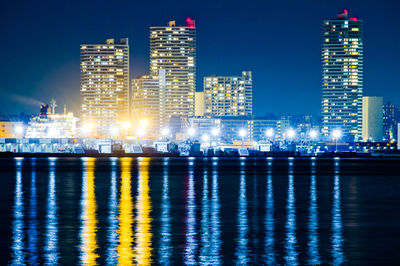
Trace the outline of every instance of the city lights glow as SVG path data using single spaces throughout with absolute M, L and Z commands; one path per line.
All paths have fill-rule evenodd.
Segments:
M 204 142 L 208 142 L 210 139 L 209 135 L 205 134 L 206 135 L 202 135 L 201 140 Z
M 247 131 L 246 130 L 242 128 L 242 129 L 239 130 L 239 136 L 243 138 L 244 137 L 247 135 Z
M 342 135 L 342 133 L 340 129 L 336 129 L 332 131 L 332 137 L 336 139 L 336 140 L 340 138 Z
M 191 127 L 187 130 L 187 134 L 191 137 L 195 135 L 196 131 L 193 127 Z
M 286 131 L 286 135 L 288 139 L 293 139 L 296 135 L 296 133 L 294 129 L 291 128 Z
M 166 136 L 170 134 L 170 132 L 169 128 L 163 128 L 161 131 L 162 136 Z
M 87 134 L 91 133 L 94 128 L 94 123 L 88 122 L 90 123 L 86 123 L 81 126 L 81 130 L 83 134 Z
M 273 137 L 274 133 L 274 129 L 273 128 L 269 128 L 268 130 L 267 128 L 266 135 L 268 138 L 269 138 Z
M 110 133 L 113 137 L 114 136 L 118 135 L 119 129 L 118 131 L 118 127 L 114 126 L 113 125 L 110 129 Z
M 148 119 L 144 119 L 140 120 L 139 124 L 140 124 L 141 127 L 146 128 L 149 122 Z
M 21 125 L 17 125 L 16 127 L 15 125 L 14 131 L 15 129 L 15 133 L 19 135 L 23 134 L 24 130 L 24 127 Z
M 123 122 L 122 124 L 122 128 L 125 130 L 129 129 L 131 125 L 129 122 Z
M 318 131 L 314 129 L 312 130 L 310 130 L 309 135 L 311 139 L 315 140 L 318 136 Z
M 211 134 L 215 137 L 215 136 L 219 136 L 220 134 L 220 129 L 218 128 L 214 128 L 211 130 Z
M 142 137 L 145 135 L 145 130 L 142 128 L 138 128 L 137 131 L 137 136 Z

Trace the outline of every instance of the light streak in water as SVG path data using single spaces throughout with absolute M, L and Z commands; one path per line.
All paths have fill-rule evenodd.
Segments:
M 116 249 L 118 242 L 118 199 L 117 176 L 117 171 L 118 159 L 114 158 L 110 158 L 111 168 L 110 192 L 109 199 L 109 211 L 108 220 L 109 224 L 108 233 L 108 242 L 109 242 L 107 250 L 107 264 L 112 265 L 117 264 L 118 260 L 118 255 Z
M 240 182 L 239 187 L 238 210 L 238 229 L 237 246 L 235 254 L 236 256 L 236 263 L 241 265 L 249 263 L 248 252 L 249 254 L 248 247 L 248 227 L 247 206 L 246 185 L 245 164 L 244 159 L 240 164 Z
M 15 158 L 16 170 L 16 180 L 14 196 L 13 216 L 12 229 L 12 240 L 13 242 L 11 247 L 12 251 L 12 258 L 11 265 L 22 265 L 25 263 L 24 242 L 24 213 L 23 194 L 22 171 L 23 159 L 19 158 Z
M 56 158 L 49 158 L 49 178 L 48 189 L 47 204 L 46 227 L 45 255 L 45 263 L 48 265 L 57 265 L 59 257 L 58 246 L 58 225 L 57 208 L 58 210 L 56 195 L 56 189 L 55 170 Z
M 32 157 L 31 162 L 31 181 L 30 188 L 29 211 L 29 222 L 27 234 L 28 234 L 28 251 L 29 257 L 27 261 L 29 265 L 39 265 L 38 256 L 38 236 L 39 238 L 38 225 L 37 211 L 38 207 L 37 202 L 36 179 L 36 159 Z
M 335 172 L 334 181 L 333 196 L 332 219 L 332 236 L 331 240 L 332 248 L 331 252 L 333 259 L 333 265 L 340 265 L 345 262 L 345 258 L 343 250 L 343 243 L 344 241 L 342 233 L 342 228 L 341 203 L 340 183 L 339 168 L 339 160 L 335 160 Z
M 97 253 L 98 246 L 96 232 L 97 234 L 97 205 L 95 197 L 95 177 L 94 173 L 95 167 L 95 158 L 84 158 L 83 161 L 84 171 L 82 181 L 81 211 L 81 215 L 80 217 L 81 221 L 80 242 L 80 258 L 81 264 L 87 265 L 91 265 L 98 264 L 96 260 L 99 256 Z
M 220 208 L 219 197 L 218 176 L 218 161 L 213 161 L 212 181 L 211 204 L 211 240 L 210 238 L 211 244 L 211 252 L 210 265 L 217 265 L 221 264 L 221 256 L 220 252 L 221 246 L 221 242 L 220 235 L 221 237 L 220 225 L 221 221 L 220 220 Z
M 202 194 L 201 225 L 201 243 L 200 256 L 199 260 L 201 265 L 209 263 L 211 253 L 210 232 L 210 207 L 208 177 L 208 172 L 205 168 L 203 175 L 203 189 Z
M 137 214 L 135 239 L 136 239 L 135 253 L 136 257 L 136 264 L 143 265 L 148 265 L 152 264 L 152 227 L 151 225 L 152 219 L 150 214 L 152 209 L 151 203 L 149 181 L 149 170 L 150 158 L 142 158 L 138 161 L 139 165 L 138 188 L 138 193 L 136 205 Z
M 118 220 L 119 222 L 119 227 L 118 231 L 119 237 L 119 243 L 117 247 L 118 259 L 118 264 L 123 265 L 128 265 L 133 264 L 134 254 L 132 249 L 133 241 L 133 233 L 132 229 L 133 221 L 133 206 L 131 190 L 131 168 L 132 158 L 120 158 L 121 168 L 121 185 L 120 189 L 119 212 Z
M 318 194 L 317 196 L 316 179 L 315 160 L 311 160 L 311 172 L 310 197 L 309 213 L 308 220 L 308 233 L 309 231 L 308 252 L 309 257 L 308 260 L 308 264 L 313 265 L 317 265 L 321 264 L 319 252 L 318 226 L 318 209 L 317 200 Z
M 275 240 L 274 231 L 275 224 L 274 215 L 273 181 L 272 180 L 272 161 L 268 161 L 268 170 L 266 190 L 266 206 L 265 229 L 266 234 L 265 245 L 265 261 L 267 265 L 272 265 L 276 264 L 274 245 Z
M 298 265 L 298 254 L 296 249 L 297 245 L 296 230 L 296 221 L 295 198 L 295 193 L 293 169 L 293 160 L 289 160 L 288 188 L 287 207 L 286 206 L 287 211 L 286 234 L 286 241 L 285 245 L 286 253 L 285 260 L 287 265 Z
M 164 158 L 163 179 L 162 199 L 161 206 L 161 232 L 159 248 L 159 256 L 158 261 L 160 265 L 171 265 L 171 255 L 172 251 L 171 242 L 171 223 L 170 210 L 171 208 L 169 194 L 169 179 L 168 170 L 169 158 Z
M 196 207 L 195 196 L 196 198 L 195 191 L 194 171 L 193 169 L 194 161 L 189 158 L 189 169 L 187 186 L 186 193 L 187 193 L 186 198 L 187 199 L 186 206 L 186 240 L 184 254 L 184 260 L 185 264 L 189 264 L 194 265 L 197 261 L 196 255 L 197 251 L 196 226 Z

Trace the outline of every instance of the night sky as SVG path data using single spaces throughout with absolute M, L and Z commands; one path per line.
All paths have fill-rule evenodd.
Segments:
M 110 1 L 32 1 L 2 0 L 0 7 L 0 56 L 1 60 L 0 101 L 0 112 L 7 114 L 18 114 L 22 112 L 37 113 L 40 102 L 48 102 L 53 96 L 57 101 L 60 112 L 65 102 L 69 110 L 79 111 L 79 44 L 84 43 L 102 43 L 108 38 L 128 37 L 130 42 L 130 62 L 131 78 L 149 73 L 149 25 L 167 25 L 168 20 L 176 20 L 178 24 L 184 24 L 184 18 L 191 17 L 196 20 L 197 32 L 197 90 L 202 90 L 202 78 L 207 75 L 239 75 L 243 69 L 253 71 L 253 100 L 254 114 L 260 116 L 267 113 L 286 114 L 319 114 L 321 90 L 321 54 L 322 20 L 333 18 L 346 7 L 351 15 L 364 20 L 364 95 L 384 96 L 384 100 L 400 104 L 400 1 L 371 1 L 367 0 L 347 1 L 324 0 L 236 1 L 209 0 L 193 1 Z

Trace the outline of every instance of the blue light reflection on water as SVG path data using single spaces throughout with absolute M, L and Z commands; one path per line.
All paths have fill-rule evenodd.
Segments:
M 11 245 L 12 253 L 12 258 L 11 265 L 21 265 L 25 263 L 24 240 L 24 213 L 23 192 L 22 175 L 22 171 L 23 159 L 19 158 L 15 158 L 16 172 L 16 180 L 15 187 L 14 202 L 13 211 L 14 215 L 12 225 L 12 247 Z
M 345 259 L 343 249 L 343 243 L 344 241 L 342 233 L 342 227 L 341 204 L 340 181 L 340 174 L 339 176 L 340 171 L 339 166 L 340 168 L 340 161 L 336 159 L 334 169 L 335 173 L 334 178 L 333 199 L 332 216 L 332 239 L 331 237 L 332 248 L 331 252 L 333 259 L 333 265 L 340 265 L 344 263 Z
M 29 265 L 38 265 L 39 263 L 38 258 L 39 254 L 38 245 L 38 238 L 39 238 L 37 210 L 38 206 L 37 199 L 36 176 L 36 159 L 32 157 L 31 162 L 31 182 L 30 187 L 29 210 L 29 221 L 27 233 L 28 235 L 28 259 L 27 261 Z
M 110 158 L 111 168 L 111 177 L 110 184 L 109 207 L 108 221 L 109 225 L 108 230 L 108 237 L 107 260 L 107 264 L 114 265 L 118 263 L 118 255 L 116 249 L 118 245 L 118 197 L 117 176 L 117 172 L 118 158 Z
M 158 250 L 159 250 L 159 257 L 158 262 L 162 265 L 171 265 L 171 255 L 172 251 L 171 242 L 171 224 L 170 209 L 171 207 L 169 193 L 169 177 L 168 173 L 169 165 L 169 158 L 164 158 L 163 165 L 163 185 L 162 189 L 161 212 L 161 229 L 160 236 L 161 234 L 160 242 Z
M 268 168 L 266 192 L 266 198 L 265 207 L 266 211 L 265 220 L 265 230 L 266 234 L 265 241 L 265 263 L 268 265 L 272 265 L 276 264 L 274 245 L 275 244 L 274 229 L 275 225 L 274 212 L 274 201 L 273 192 L 272 169 L 272 162 L 270 159 L 268 162 Z
M 209 197 L 208 172 L 205 168 L 203 175 L 203 187 L 201 205 L 202 206 L 201 213 L 201 244 L 200 255 L 199 260 L 200 264 L 205 264 L 209 261 L 210 257 L 210 220 L 210 208 Z
M 184 254 L 184 260 L 185 264 L 195 264 L 197 260 L 196 256 L 197 252 L 197 248 L 198 244 L 197 245 L 196 224 L 196 201 L 195 203 L 196 197 L 195 191 L 194 170 L 194 160 L 191 158 L 189 158 L 189 172 L 187 177 L 186 200 L 186 240 Z
M 248 226 L 247 207 L 246 184 L 246 180 L 245 167 L 246 163 L 244 158 L 240 158 L 243 160 L 240 163 L 240 182 L 239 186 L 238 209 L 238 224 L 237 246 L 235 254 L 236 258 L 236 263 L 241 265 L 249 263 L 248 256 Z
M 212 168 L 212 181 L 211 204 L 211 240 L 210 238 L 211 244 L 211 255 L 209 261 L 210 265 L 217 265 L 221 264 L 222 257 L 220 253 L 221 247 L 221 239 L 220 222 L 221 224 L 220 217 L 220 207 L 219 198 L 218 175 L 218 161 L 214 161 Z
M 287 265 L 298 265 L 298 254 L 296 248 L 297 248 L 296 225 L 296 217 L 295 202 L 296 204 L 295 196 L 294 177 L 293 172 L 294 174 L 293 167 L 293 161 L 290 157 L 289 164 L 288 187 L 287 204 L 286 208 L 287 210 L 286 233 L 286 238 L 285 247 L 286 253 L 285 260 Z
M 45 263 L 48 265 L 57 265 L 59 257 L 58 248 L 58 221 L 56 191 L 55 174 L 56 158 L 49 158 L 49 176 L 48 189 L 47 204 L 46 227 L 45 255 Z
M 316 179 L 316 164 L 315 160 L 311 160 L 311 173 L 310 194 L 309 205 L 308 228 L 309 235 L 308 248 L 308 256 L 309 254 L 308 263 L 311 265 L 317 265 L 321 263 L 320 259 L 319 250 L 318 227 L 318 209 L 317 200 L 318 194 L 317 196 Z

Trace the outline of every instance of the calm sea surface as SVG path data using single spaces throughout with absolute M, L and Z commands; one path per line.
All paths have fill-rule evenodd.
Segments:
M 377 264 L 400 263 L 400 160 L 366 159 L 264 159 L 142 158 L 83 159 L 75 158 L 56 159 L 52 158 L 0 159 L 0 196 L 1 264 L 99 264 L 209 264 L 291 264 Z

